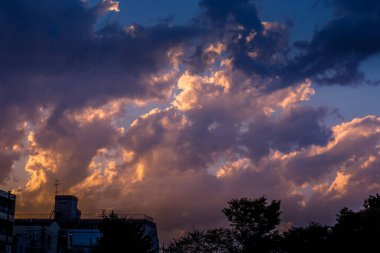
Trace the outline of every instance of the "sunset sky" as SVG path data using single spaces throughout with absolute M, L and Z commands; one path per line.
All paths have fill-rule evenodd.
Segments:
M 17 193 L 17 211 L 21 213 L 50 213 L 54 197 L 54 180 L 59 179 L 61 193 L 78 195 L 81 212 L 90 213 L 105 208 L 148 214 L 156 220 L 161 241 L 165 242 L 189 229 L 217 227 L 226 224 L 221 210 L 231 198 L 265 196 L 270 199 L 282 199 L 282 227 L 302 225 L 312 220 L 328 224 L 334 222 L 334 216 L 341 207 L 359 208 L 364 198 L 380 190 L 380 0 L 370 0 L 86 0 L 0 0 L 0 188 Z

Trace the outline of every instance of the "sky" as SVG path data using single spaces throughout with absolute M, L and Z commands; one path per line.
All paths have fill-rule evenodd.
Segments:
M 60 193 L 78 195 L 81 213 L 92 213 L 105 208 L 150 215 L 157 223 L 161 242 L 165 242 L 194 228 L 213 228 L 227 224 L 220 210 L 233 198 L 264 196 L 282 201 L 282 227 L 298 226 L 313 221 L 329 224 L 333 223 L 337 212 L 344 206 L 357 209 L 368 195 L 380 190 L 380 102 L 379 98 L 380 2 L 375 0 L 252 0 L 33 0 L 0 1 L 0 188 L 17 193 L 17 210 L 21 213 L 50 213 L 53 204 L 55 178 L 60 180 Z

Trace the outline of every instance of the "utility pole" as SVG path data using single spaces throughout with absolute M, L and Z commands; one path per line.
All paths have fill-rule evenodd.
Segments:
M 58 179 L 55 179 L 55 195 L 58 195 L 58 187 L 60 184 Z

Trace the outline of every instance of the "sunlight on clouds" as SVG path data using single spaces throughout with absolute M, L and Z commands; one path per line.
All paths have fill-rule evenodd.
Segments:
M 143 165 L 142 164 L 138 164 L 135 169 L 135 177 L 133 181 L 131 182 L 138 182 L 143 180 L 144 176 L 144 174 L 145 170 Z
M 288 94 L 287 95 L 282 102 L 278 104 L 283 108 L 285 108 L 293 104 L 299 103 L 300 102 L 309 100 L 311 96 L 315 94 L 314 90 L 311 86 L 311 82 L 312 81 L 308 80 L 307 81 L 301 84 L 293 90 L 288 88 L 289 90 Z
M 105 187 L 110 184 L 114 184 L 117 179 L 121 163 L 122 163 L 122 159 L 120 159 L 121 149 L 115 150 L 110 150 L 106 148 L 102 148 L 97 151 L 95 156 L 92 159 L 88 167 L 89 175 L 81 182 L 75 186 L 71 189 L 75 192 L 81 189 L 90 189 L 96 187 L 101 187 L 99 188 Z
M 308 203 L 308 201 L 310 198 L 310 194 L 308 194 L 308 191 L 310 187 L 310 184 L 308 183 L 304 183 L 301 185 L 296 185 L 292 182 L 289 182 L 288 189 L 289 194 L 287 195 L 294 197 L 301 197 L 299 201 L 298 200 L 298 205 L 303 208 L 306 208 Z
M 125 193 L 132 191 L 132 185 L 143 181 L 145 173 L 145 168 L 143 162 L 134 163 L 135 159 L 135 155 L 134 152 L 120 148 L 112 150 L 104 149 L 98 150 L 97 154 L 93 158 L 88 168 L 90 174 L 82 181 L 78 184 L 72 187 L 70 191 L 75 192 L 80 192 L 84 190 L 98 189 L 105 189 L 113 184 L 121 187 Z
M 196 89 L 200 89 L 200 78 L 196 76 L 192 76 L 191 74 L 187 73 L 183 74 L 178 81 L 178 87 L 181 91 L 181 93 L 176 96 L 176 100 L 173 103 L 174 105 L 183 111 L 191 110 L 194 106 L 199 108 L 201 106 L 197 104 L 197 96 L 195 91 Z
M 24 169 L 29 173 L 30 177 L 29 180 L 26 184 L 26 190 L 31 192 L 37 190 L 44 184 L 47 182 L 46 174 L 45 173 L 43 169 L 38 170 L 34 168 L 32 169 L 28 168 L 28 164 L 27 167 Z
M 193 75 L 188 72 L 186 72 L 179 78 L 178 83 L 178 88 L 181 92 L 175 97 L 175 101 L 173 103 L 174 106 L 183 111 L 187 111 L 193 109 L 198 109 L 202 108 L 202 104 L 200 99 L 204 100 L 208 100 L 214 98 L 223 94 L 227 94 L 231 86 L 231 81 L 224 71 L 215 71 L 212 75 L 208 76 L 203 76 Z
M 184 49 L 180 48 L 181 47 L 177 47 L 169 50 L 167 54 L 172 64 L 173 68 L 173 70 L 178 71 L 179 71 L 179 69 L 183 59 L 182 59 L 184 56 Z
M 246 158 L 242 158 L 242 159 L 237 160 L 226 164 L 219 168 L 215 174 L 217 178 L 221 178 L 226 177 L 230 175 L 236 171 L 241 170 L 246 170 L 252 165 L 250 160 Z
M 150 76 L 149 84 L 153 86 L 157 85 L 161 85 L 163 83 L 173 82 L 174 83 L 178 74 L 178 70 L 174 69 L 162 74 L 154 74 Z
M 37 146 L 35 139 L 35 135 L 32 130 L 27 137 L 29 147 L 31 152 L 28 157 L 27 162 L 25 166 L 25 170 L 30 176 L 26 186 L 27 191 L 34 191 L 40 188 L 43 183 L 44 185 L 47 181 L 46 172 L 50 172 L 54 173 L 59 169 L 56 164 L 59 164 L 62 159 L 62 154 L 56 154 L 45 149 Z
M 279 151 L 275 150 L 277 151 L 272 152 L 272 157 L 271 155 L 270 159 L 275 160 L 279 159 L 280 160 L 286 160 L 291 159 L 295 157 L 299 154 L 299 151 L 294 151 L 287 153 L 283 153 Z
M 81 127 L 86 124 L 91 123 L 97 120 L 111 120 L 115 117 L 120 117 L 122 112 L 126 109 L 127 106 L 135 104 L 133 100 L 127 99 L 118 99 L 112 100 L 105 104 L 99 107 L 86 107 L 82 109 L 74 111 L 66 111 L 65 114 L 68 119 L 78 122 Z
M 362 164 L 360 167 L 363 169 L 367 169 L 368 168 L 376 161 L 378 157 L 374 156 L 375 155 L 370 155 Z
M 326 179 L 325 180 L 320 182 L 321 183 L 314 183 L 312 186 L 313 194 L 324 196 L 327 198 L 341 198 L 347 193 L 349 185 L 348 185 L 351 178 L 350 174 L 344 171 L 337 171 L 335 176 L 332 181 L 332 183 L 330 180 Z
M 309 155 L 315 155 L 325 153 L 337 146 L 338 144 L 347 139 L 353 139 L 359 140 L 363 138 L 367 138 L 380 132 L 380 118 L 373 115 L 369 115 L 362 118 L 356 118 L 350 121 L 342 123 L 333 127 L 332 128 L 334 138 L 324 147 L 317 146 L 313 146 L 310 150 Z
M 107 10 L 110 11 L 118 12 L 120 11 L 119 6 L 119 2 L 118 2 L 111 0 L 103 0 L 104 3 L 108 6 Z
M 220 55 L 222 52 L 226 50 L 226 46 L 223 43 L 219 42 L 217 43 L 213 43 L 207 48 L 205 50 L 206 53 L 210 52 L 215 53 Z
M 272 100 L 277 101 L 277 105 L 284 109 L 290 106 L 295 105 L 301 102 L 309 100 L 311 96 L 315 94 L 315 90 L 311 87 L 311 82 L 312 81 L 308 80 L 303 83 L 302 83 L 297 86 L 277 91 L 270 95 L 268 99 Z
M 261 22 L 262 26 L 263 26 L 264 30 L 263 32 L 264 36 L 268 36 L 269 32 L 273 31 L 273 30 L 277 31 L 281 30 L 285 30 L 286 28 L 286 26 L 284 24 L 276 22 L 272 22 L 265 21 Z
M 153 109 L 149 112 L 145 114 L 140 116 L 131 123 L 130 127 L 134 127 L 138 126 L 139 123 L 145 119 L 148 118 L 153 115 L 159 114 L 161 111 L 160 109 L 156 108 Z
M 348 182 L 351 176 L 343 171 L 338 171 L 335 179 L 328 190 L 328 192 L 334 192 L 339 196 L 340 196 L 346 193 Z

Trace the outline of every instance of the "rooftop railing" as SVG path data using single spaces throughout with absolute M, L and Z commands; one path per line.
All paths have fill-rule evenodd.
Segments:
M 15 215 L 15 219 L 54 219 L 54 214 L 44 213 L 16 213 Z M 139 219 L 153 221 L 153 218 L 147 215 L 143 214 L 138 214 L 120 213 L 114 212 L 120 217 L 124 217 L 128 219 Z M 109 215 L 109 213 L 101 212 L 97 213 L 82 213 L 80 217 L 81 220 L 92 219 L 101 219 L 105 216 Z

